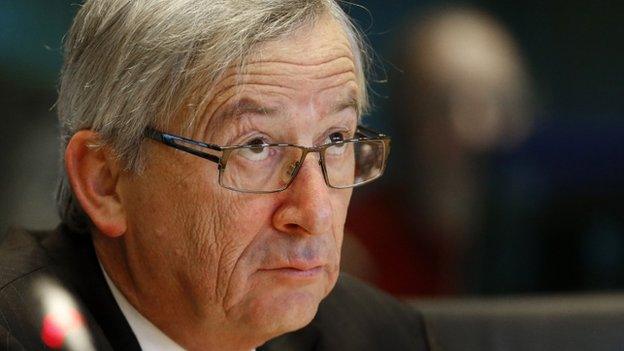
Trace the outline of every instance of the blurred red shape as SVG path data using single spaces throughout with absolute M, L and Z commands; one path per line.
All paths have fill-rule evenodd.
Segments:
M 60 349 L 64 344 L 66 336 L 72 331 L 82 326 L 83 324 L 83 318 L 79 311 L 72 309 L 63 314 L 55 313 L 49 313 L 44 317 L 43 322 L 41 337 L 45 345 L 53 349 Z

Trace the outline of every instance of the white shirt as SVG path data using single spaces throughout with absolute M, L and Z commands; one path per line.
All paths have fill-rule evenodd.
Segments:
M 100 262 L 100 266 L 107 284 L 111 291 L 115 300 L 135 335 L 142 351 L 183 351 L 186 350 L 170 338 L 143 316 L 129 303 L 125 297 L 117 288 L 107 274 Z M 249 351 L 256 351 L 255 348 Z

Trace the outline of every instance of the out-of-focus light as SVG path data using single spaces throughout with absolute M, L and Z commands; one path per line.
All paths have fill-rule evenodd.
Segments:
M 45 345 L 53 349 L 59 349 L 87 351 L 95 350 L 83 316 L 79 310 L 75 301 L 71 294 L 58 284 L 50 279 L 41 279 L 36 286 L 35 292 L 41 303 L 43 320 L 42 321 L 41 338 Z
M 62 313 L 50 313 L 44 316 L 41 336 L 46 346 L 55 349 L 60 349 L 63 345 L 67 336 L 71 334 L 75 330 L 84 326 L 84 321 L 82 315 L 76 310 L 71 309 Z

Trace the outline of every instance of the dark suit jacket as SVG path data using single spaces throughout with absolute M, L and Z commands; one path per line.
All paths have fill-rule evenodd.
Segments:
M 55 232 L 29 232 L 22 230 L 10 230 L 0 245 L 0 350 L 40 350 L 45 348 L 41 340 L 42 317 L 41 304 L 33 288 L 41 278 L 49 278 L 70 292 L 77 300 L 97 350 L 140 350 L 138 342 L 110 292 L 98 264 L 89 235 L 82 233 L 74 233 L 61 226 Z M 259 348 L 260 351 L 351 350 L 429 350 L 424 325 L 419 314 L 389 297 L 347 276 L 341 276 L 334 290 L 321 304 L 314 320 L 305 328 L 281 336 L 268 342 Z

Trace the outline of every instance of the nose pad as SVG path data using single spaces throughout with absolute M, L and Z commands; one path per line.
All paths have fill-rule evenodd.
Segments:
M 300 165 L 300 161 L 295 161 L 293 162 L 285 163 L 283 167 L 282 172 L 280 172 L 282 175 L 282 182 L 287 183 L 291 180 L 293 176 L 297 171 Z
M 302 162 L 299 160 L 295 161 L 289 162 L 283 164 L 280 174 L 281 176 L 281 181 L 285 184 L 293 180 L 293 179 L 297 174 L 303 166 Z M 323 169 L 323 162 L 319 154 L 317 162 L 321 169 Z M 305 164 L 305 159 L 304 162 Z
M 287 172 L 290 177 L 292 177 L 299 167 L 300 163 L 299 161 L 294 161 L 296 162 L 291 163 L 289 168 Z

